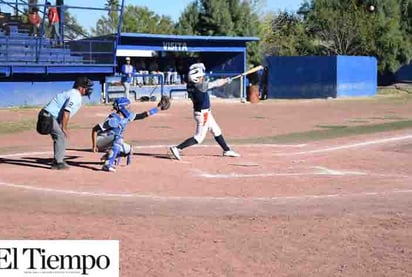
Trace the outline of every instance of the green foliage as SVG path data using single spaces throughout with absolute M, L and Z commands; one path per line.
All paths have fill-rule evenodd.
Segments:
M 228 2 L 219 0 L 199 0 L 199 22 L 197 26 L 199 33 L 202 35 L 209 36 L 207 35 L 221 36 L 231 34 L 233 34 L 233 23 L 232 21 Z
M 347 55 L 374 56 L 378 59 L 379 72 L 394 72 L 401 66 L 412 59 L 412 40 L 411 36 L 412 26 L 412 0 L 383 0 L 377 1 L 345 0 L 311 0 L 303 3 L 297 13 L 282 12 L 277 14 L 271 14 L 266 17 L 264 23 L 264 30 L 261 37 L 264 54 L 269 55 Z M 367 9 L 369 3 L 375 3 L 376 9 L 372 12 Z
M 282 12 L 278 14 L 270 14 L 264 19 L 262 35 L 262 41 L 261 43 L 263 51 L 265 55 L 274 55 L 289 56 L 310 54 L 313 50 L 309 42 L 308 43 L 309 38 L 305 31 L 305 26 L 300 16 L 286 12 Z
M 92 28 L 92 33 L 97 36 L 115 33 L 117 30 L 118 25 L 119 21 L 119 12 L 118 12 L 120 5 L 119 0 L 107 0 L 105 4 L 105 8 L 108 9 L 108 14 L 107 16 L 103 16 L 99 19 L 98 20 L 96 24 L 96 28 Z
M 123 17 L 123 22 L 122 31 L 125 32 L 152 33 L 150 34 L 171 34 L 175 33 L 174 26 L 171 18 L 167 16 L 160 16 L 151 11 L 147 7 L 143 7 L 128 5 L 125 10 Z
M 253 7 L 249 5 L 248 1 L 243 1 L 240 5 L 232 8 L 232 10 L 236 10 L 238 11 L 237 15 L 235 12 L 232 13 L 234 25 L 234 36 L 240 36 L 257 37 L 261 34 L 262 25 L 257 14 L 253 11 Z M 260 42 L 249 42 L 247 46 L 247 55 L 248 63 L 253 65 L 257 65 L 261 64 L 262 60 L 262 53 L 260 45 Z
M 65 26 L 66 26 L 64 34 L 66 39 L 71 39 L 69 40 L 77 39 L 82 37 L 86 37 L 89 35 L 87 31 L 78 23 L 76 18 L 71 15 L 69 11 L 65 11 Z
M 172 34 L 176 32 L 174 26 L 174 24 L 171 18 L 167 16 L 160 16 L 145 7 L 129 5 L 124 8 L 123 17 L 122 32 L 129 32 L 159 34 Z M 96 28 L 92 29 L 92 33 L 97 36 L 115 33 L 118 25 L 119 14 L 113 11 L 109 11 L 109 15 L 101 17 L 96 24 Z
M 180 34 L 192 35 L 215 36 L 259 36 L 261 31 L 261 23 L 255 9 L 263 3 L 262 0 L 247 1 L 233 0 L 228 0 L 224 1 L 218 0 L 201 0 L 194 1 L 188 5 L 181 15 L 176 25 L 177 31 Z M 247 50 L 248 64 L 261 64 L 261 50 L 259 43 L 253 42 L 248 45 Z
M 177 33 L 181 35 L 198 35 L 197 31 L 197 27 L 199 20 L 199 13 L 196 2 L 191 2 L 185 9 L 181 15 L 176 25 Z

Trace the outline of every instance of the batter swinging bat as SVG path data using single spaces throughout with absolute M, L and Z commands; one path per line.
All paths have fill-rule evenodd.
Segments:
M 254 67 L 243 73 L 235 76 L 231 78 L 233 80 L 239 78 L 243 76 L 245 76 L 258 71 L 264 68 L 262 65 L 261 65 Z

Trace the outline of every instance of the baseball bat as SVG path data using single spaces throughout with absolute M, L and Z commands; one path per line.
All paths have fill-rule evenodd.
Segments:
M 233 80 L 239 78 L 243 76 L 245 76 L 258 71 L 264 68 L 262 67 L 264 66 L 260 65 L 258 66 L 257 66 L 248 70 L 248 71 L 242 73 L 231 78 Z

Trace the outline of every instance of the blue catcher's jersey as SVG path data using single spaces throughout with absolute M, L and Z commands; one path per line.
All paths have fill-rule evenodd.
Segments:
M 123 137 L 123 134 L 126 127 L 129 122 L 134 120 L 136 114 L 131 112 L 127 118 L 122 117 L 117 114 L 118 113 L 113 112 L 107 117 L 105 121 L 99 124 L 100 128 L 100 131 L 98 131 L 98 135 L 101 136 L 106 136 L 113 135 L 116 137 Z

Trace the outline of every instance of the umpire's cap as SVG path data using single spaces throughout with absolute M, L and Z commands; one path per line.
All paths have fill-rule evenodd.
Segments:
M 93 81 L 84 76 L 85 77 L 78 77 L 75 81 L 73 88 L 83 87 L 86 88 L 86 92 L 85 95 L 86 95 L 90 98 L 91 93 L 92 95 L 93 89 Z

